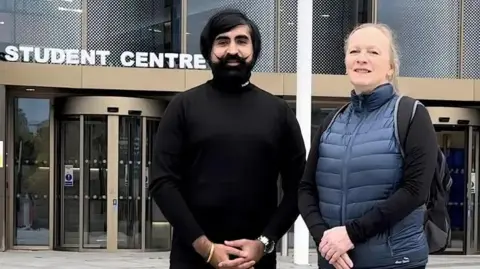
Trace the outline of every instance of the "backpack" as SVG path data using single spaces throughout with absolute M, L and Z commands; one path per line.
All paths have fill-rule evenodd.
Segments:
M 426 201 L 426 209 L 424 224 L 424 229 L 428 242 L 430 254 L 442 252 L 446 249 L 450 242 L 451 236 L 451 232 L 450 219 L 447 206 L 451 187 L 453 183 L 445 156 L 438 146 L 437 153 L 437 164 L 430 188 L 430 192 Z M 422 104 L 418 101 L 412 98 L 404 96 L 400 96 L 397 100 L 395 107 L 395 135 L 401 150 L 402 156 L 404 156 L 405 141 L 408 133 L 410 124 L 415 114 L 417 106 Z
M 447 163 L 446 158 L 438 146 L 437 157 L 437 164 L 430 188 L 429 194 L 425 204 L 426 208 L 424 223 L 424 229 L 428 242 L 430 254 L 438 253 L 444 251 L 449 245 L 451 238 L 451 232 L 450 219 L 447 206 L 451 187 L 453 183 Z M 418 105 L 422 105 L 418 100 L 405 96 L 399 96 L 396 102 L 394 112 L 394 126 L 395 137 L 399 146 L 403 158 L 404 152 L 406 138 L 409 130 L 410 124 L 415 114 Z M 328 129 L 333 122 L 333 119 L 349 105 L 348 103 L 327 116 L 320 128 L 321 133 Z

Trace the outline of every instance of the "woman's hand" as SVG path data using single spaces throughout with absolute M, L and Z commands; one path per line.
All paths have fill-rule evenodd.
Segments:
M 342 255 L 341 255 L 339 259 L 333 265 L 335 269 L 349 269 L 353 268 L 353 263 L 348 254 L 346 253 Z
M 337 227 L 327 230 L 324 234 L 321 240 L 319 247 L 319 251 L 324 258 L 331 264 L 335 264 L 340 257 L 342 255 L 346 253 L 354 247 L 354 246 L 349 237 L 346 230 L 345 226 L 340 226 L 342 227 Z

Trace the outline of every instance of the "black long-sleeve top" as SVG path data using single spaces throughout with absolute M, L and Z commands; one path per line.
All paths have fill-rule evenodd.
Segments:
M 395 225 L 413 211 L 424 203 L 427 197 L 435 170 L 438 145 L 436 137 L 429 114 L 424 106 L 419 106 L 412 121 L 406 138 L 404 164 L 404 178 L 398 190 L 386 200 L 376 205 L 362 217 L 346 223 L 346 230 L 353 244 L 361 243 Z M 319 244 L 324 232 L 330 228 L 323 219 L 318 206 L 319 200 L 315 180 L 315 175 L 318 156 L 318 151 L 322 127 L 321 126 L 315 136 L 308 158 L 305 172 L 299 187 L 299 204 L 300 212 L 306 223 L 315 242 Z
M 154 200 L 173 227 L 175 233 L 181 240 L 173 242 L 172 253 L 176 243 L 188 247 L 198 238 L 203 235 L 215 242 L 245 238 L 254 239 L 262 235 L 276 241 L 290 228 L 298 215 L 297 195 L 298 185 L 304 170 L 306 155 L 304 143 L 299 126 L 294 114 L 285 101 L 258 88 L 252 84 L 236 90 L 222 90 L 211 81 L 175 96 L 168 106 L 157 131 L 153 155 L 152 179 L 149 187 Z M 278 192 L 277 183 L 280 174 L 282 178 L 281 182 L 284 194 L 282 201 L 278 205 Z

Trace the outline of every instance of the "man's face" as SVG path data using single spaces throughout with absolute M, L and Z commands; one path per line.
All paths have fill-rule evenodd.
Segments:
M 214 64 L 218 64 L 223 68 L 235 70 L 243 67 L 251 63 L 253 59 L 253 46 L 251 38 L 250 29 L 247 25 L 240 25 L 227 32 L 218 35 L 214 40 L 211 55 L 211 62 Z

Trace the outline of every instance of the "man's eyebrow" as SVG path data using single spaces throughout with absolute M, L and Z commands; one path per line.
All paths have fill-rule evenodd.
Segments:
M 235 39 L 249 39 L 249 36 L 245 34 L 242 34 L 235 36 Z M 216 39 L 215 37 L 215 40 L 223 40 L 230 39 L 228 36 L 224 35 L 219 35 L 219 37 L 218 35 Z
M 220 35 L 216 37 L 215 40 L 222 40 L 229 39 L 229 37 L 224 35 Z
M 235 37 L 237 39 L 243 38 L 246 39 L 249 39 L 249 36 L 244 34 L 242 34 Z

